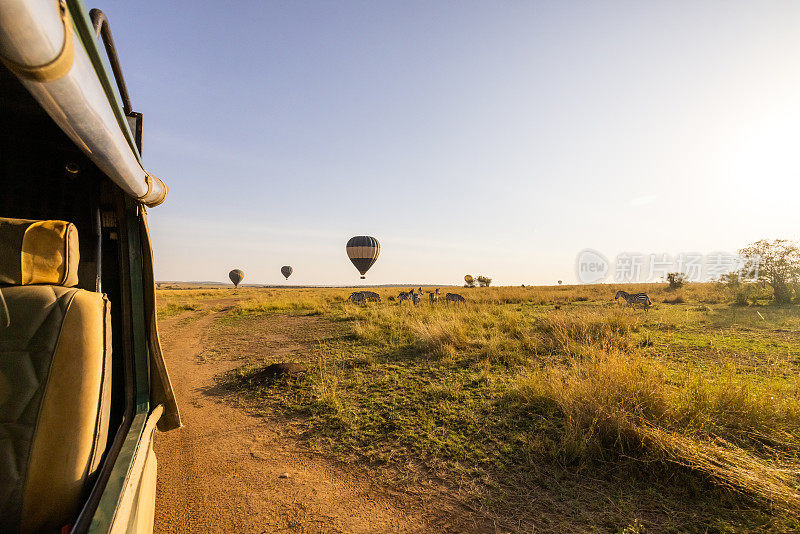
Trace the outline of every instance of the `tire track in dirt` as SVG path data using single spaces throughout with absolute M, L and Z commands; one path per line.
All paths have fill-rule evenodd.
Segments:
M 158 481 L 155 527 L 156 533 L 229 532 L 255 533 L 276 532 L 319 533 L 354 532 L 443 532 L 451 530 L 440 523 L 435 528 L 427 523 L 424 512 L 415 511 L 419 503 L 382 490 L 364 474 L 345 470 L 321 457 L 300 451 L 281 422 L 266 417 L 256 417 L 208 392 L 216 388 L 215 376 L 241 365 L 241 361 L 218 359 L 204 361 L 199 357 L 206 345 L 209 329 L 222 312 L 211 312 L 212 307 L 231 303 L 227 301 L 206 301 L 195 319 L 186 313 L 160 322 L 165 355 L 184 423 L 183 429 L 157 435 Z

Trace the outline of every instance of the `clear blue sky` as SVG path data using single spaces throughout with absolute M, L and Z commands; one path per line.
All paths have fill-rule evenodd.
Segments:
M 576 253 L 589 246 L 611 257 L 622 251 L 663 253 L 732 251 L 759 237 L 800 238 L 800 31 L 800 2 L 409 2 L 236 2 L 104 0 L 95 4 L 109 15 L 135 108 L 145 114 L 144 161 L 171 189 L 167 203 L 151 212 L 158 280 L 224 280 L 232 267 L 245 269 L 247 282 L 279 282 L 281 265 L 294 265 L 293 283 L 355 283 L 359 276 L 346 257 L 343 245 L 352 235 L 374 235 L 384 248 L 367 281 L 457 283 L 465 273 L 491 275 L 498 284 L 573 282 Z

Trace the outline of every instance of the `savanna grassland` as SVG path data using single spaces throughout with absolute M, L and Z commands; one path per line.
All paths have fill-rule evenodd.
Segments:
M 456 289 L 468 299 L 467 305 L 396 302 L 397 289 L 378 288 L 383 301 L 362 306 L 346 302 L 347 289 L 160 289 L 159 317 L 194 313 L 203 300 L 218 302 L 219 317 L 205 354 L 210 358 L 233 353 L 243 365 L 219 379 L 249 410 L 282 414 L 300 426 L 297 438 L 319 453 L 369 466 L 375 476 L 404 490 L 432 492 L 494 522 L 500 531 L 723 532 L 800 531 L 800 305 L 770 305 L 767 292 L 752 286 L 745 300 L 716 284 L 691 284 L 674 292 L 659 286 L 577 286 Z M 648 312 L 626 308 L 612 299 L 616 290 L 647 291 L 655 305 Z M 279 361 L 303 362 L 309 370 L 300 378 L 266 379 L 262 368 Z M 259 343 L 258 331 L 290 328 L 298 342 L 274 351 Z

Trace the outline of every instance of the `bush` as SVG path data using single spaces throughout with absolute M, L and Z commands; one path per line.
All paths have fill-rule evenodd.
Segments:
M 477 277 L 478 284 L 479 282 L 480 287 L 489 287 L 492 281 L 492 279 L 488 277 L 481 275 Z
M 733 290 L 737 289 L 741 286 L 742 280 L 739 272 L 733 272 L 723 274 L 720 278 L 720 283 L 727 285 L 727 287 Z
M 684 273 L 672 272 L 667 274 L 666 278 L 668 282 L 668 290 L 672 291 L 681 288 L 688 281 L 686 276 Z

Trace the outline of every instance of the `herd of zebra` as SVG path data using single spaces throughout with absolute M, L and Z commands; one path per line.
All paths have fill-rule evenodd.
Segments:
M 376 292 L 370 291 L 355 291 L 348 298 L 351 302 L 363 304 L 367 302 L 380 302 L 381 298 Z M 400 304 L 406 300 L 410 301 L 416 306 L 422 302 L 424 293 L 421 287 L 416 290 L 412 288 L 410 291 L 404 291 L 400 292 L 397 298 Z M 458 304 L 467 302 L 464 297 L 455 293 L 447 293 L 444 299 L 446 304 L 453 302 Z M 431 304 L 436 303 L 439 299 L 439 288 L 434 291 L 428 292 L 428 298 Z
M 651 300 L 646 293 L 637 293 L 633 294 L 620 290 L 615 294 L 615 300 L 622 298 L 628 306 L 632 306 L 641 305 L 646 312 L 652 304 Z M 354 303 L 364 304 L 367 302 L 381 302 L 381 297 L 377 292 L 363 290 L 351 293 L 348 299 Z M 404 291 L 400 292 L 397 299 L 401 305 L 404 300 L 410 300 L 415 306 L 420 304 L 423 299 L 424 292 L 421 287 L 416 290 L 412 288 L 410 291 Z M 465 298 L 457 293 L 447 293 L 445 296 L 445 302 L 466 303 Z M 433 304 L 439 300 L 439 288 L 434 291 L 429 291 L 428 296 L 430 303 Z

